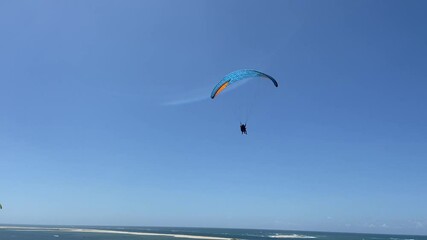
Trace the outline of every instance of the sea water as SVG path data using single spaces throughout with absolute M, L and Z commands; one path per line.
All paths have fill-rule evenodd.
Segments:
M 172 240 L 191 240 L 191 238 L 183 238 L 171 236 L 186 235 L 208 237 L 215 237 L 231 239 L 254 240 L 303 239 L 334 240 L 427 240 L 427 236 L 394 235 L 372 234 L 348 233 L 315 232 L 299 231 L 266 230 L 244 229 L 226 229 L 204 228 L 180 228 L 158 227 L 88 227 L 76 226 L 78 227 L 63 226 L 22 226 L 18 228 L 14 228 L 10 226 L 1 226 L 0 231 L 0 240 L 95 240 Z M 154 233 L 165 234 L 168 236 L 155 236 L 123 234 L 123 232 L 140 233 Z M 84 232 L 85 230 L 96 229 L 102 231 L 94 232 Z M 70 231 L 66 229 L 82 229 L 82 231 Z M 114 231 L 118 233 L 107 232 L 109 231 Z M 107 231 L 103 234 L 102 230 Z

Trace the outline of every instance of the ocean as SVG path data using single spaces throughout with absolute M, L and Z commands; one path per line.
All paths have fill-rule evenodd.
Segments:
M 237 239 L 246 240 L 264 240 L 287 239 L 308 239 L 331 240 L 427 240 L 427 236 L 394 235 L 372 234 L 348 233 L 317 232 L 299 231 L 266 230 L 244 229 L 227 229 L 205 228 L 181 228 L 159 227 L 113 227 L 65 226 L 0 226 L 0 240 L 99 240 L 172 240 L 200 239 L 209 240 L 233 240 Z

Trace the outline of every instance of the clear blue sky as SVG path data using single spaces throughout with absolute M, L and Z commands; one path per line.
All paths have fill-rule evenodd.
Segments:
M 0 223 L 187 226 L 263 228 L 340 231 L 427 234 L 427 29 L 427 1 L 224 1 L 0 1 L 0 201 L 4 207 L 0 215 Z M 218 101 L 209 99 L 210 91 L 225 74 L 240 68 L 254 68 L 274 76 L 279 82 L 280 88 L 263 88 L 261 96 L 269 99 L 256 105 L 248 125 L 249 136 L 241 136 L 231 103 L 245 86 L 223 94 Z M 184 104 L 188 100 L 200 100 Z

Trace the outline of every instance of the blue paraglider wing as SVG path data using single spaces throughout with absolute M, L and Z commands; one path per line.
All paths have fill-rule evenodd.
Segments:
M 271 80 L 276 87 L 278 87 L 278 84 L 276 80 L 272 77 L 264 73 L 254 70 L 245 69 L 241 70 L 238 70 L 230 73 L 223 78 L 214 88 L 211 94 L 211 95 L 212 100 L 214 98 L 228 86 L 233 83 L 243 79 L 259 77 L 264 78 Z

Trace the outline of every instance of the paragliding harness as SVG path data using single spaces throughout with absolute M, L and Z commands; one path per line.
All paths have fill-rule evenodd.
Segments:
M 246 124 L 247 123 L 242 124 L 241 122 L 240 125 L 240 129 L 242 133 L 243 134 L 247 135 Z

